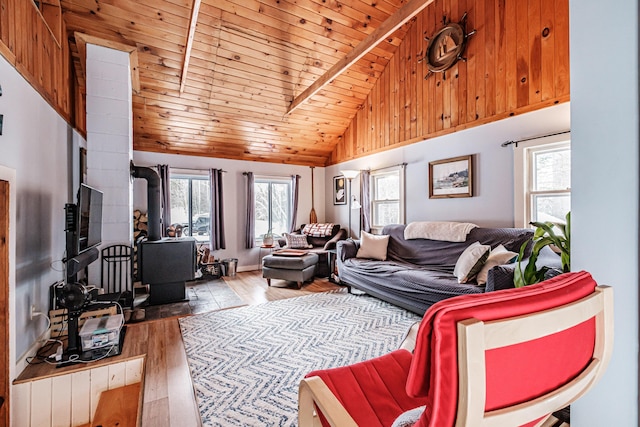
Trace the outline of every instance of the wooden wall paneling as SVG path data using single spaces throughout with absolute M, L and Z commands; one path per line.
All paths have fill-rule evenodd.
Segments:
M 567 0 L 555 0 L 555 26 L 556 30 L 555 43 L 555 59 L 554 63 L 555 81 L 555 97 L 559 98 L 570 94 L 569 62 L 569 5 Z
M 145 358 L 141 357 L 126 361 L 125 380 L 126 385 L 134 384 L 143 380 L 144 372 L 144 368 Z
M 398 74 L 399 70 L 399 58 L 397 54 L 392 57 L 388 66 L 389 72 L 389 87 L 391 104 L 390 102 L 390 112 L 386 119 L 390 122 L 390 145 L 394 144 L 398 141 L 399 131 L 398 127 L 399 121 L 398 111 L 401 100 L 399 98 L 399 78 Z
M 484 117 L 493 117 L 496 113 L 496 82 L 497 78 L 496 71 L 496 35 L 495 30 L 496 26 L 495 15 L 495 0 L 484 2 L 484 14 L 485 28 L 484 32 L 485 58 L 484 87 L 485 106 Z
M 472 38 L 467 49 L 467 59 L 466 65 L 467 77 L 467 113 L 464 122 L 468 123 L 477 119 L 476 100 L 476 67 L 477 57 L 480 51 L 484 48 L 481 41 L 476 37 L 480 31 L 480 23 L 477 18 L 476 7 L 476 0 L 467 0 L 468 22 L 469 28 L 476 29 L 476 34 Z
M 405 133 L 404 140 L 411 138 L 412 118 L 412 110 L 415 100 L 413 96 L 412 73 L 412 63 L 413 61 L 411 37 L 406 37 L 403 41 L 403 55 L 404 81 L 404 121 L 403 129 Z
M 52 389 L 53 391 L 51 401 L 52 410 L 51 415 L 51 427 L 68 427 L 73 425 L 71 421 L 72 395 L 72 379 L 71 375 L 60 375 L 52 378 Z
M 31 421 L 30 396 L 32 382 L 26 382 L 19 384 L 13 385 L 11 389 L 12 394 L 10 403 L 11 407 L 12 415 L 11 421 L 13 426 L 31 426 Z
M 35 426 L 42 427 L 51 426 L 52 406 L 52 378 L 46 378 L 32 382 L 31 391 L 31 401 L 30 405 L 31 411 L 31 426 Z
M 452 97 L 452 85 L 455 79 L 454 80 L 455 66 L 443 73 L 442 88 L 442 129 L 448 129 L 452 127 L 451 119 Z M 443 3 L 442 17 L 448 21 L 455 22 L 455 18 L 452 16 L 451 7 L 451 0 L 445 0 Z
M 487 26 L 484 20 L 485 14 L 485 3 L 494 0 L 476 0 L 475 5 L 475 9 L 476 19 L 479 24 L 478 31 L 473 37 L 477 37 L 476 46 L 480 47 L 477 51 L 475 73 L 476 82 L 475 87 L 475 105 L 476 119 L 484 119 L 486 116 L 486 104 L 487 100 L 485 82 L 485 65 L 487 53 L 486 39 L 487 31 Z
M 90 394 L 91 392 L 91 370 L 85 370 L 72 373 L 71 376 L 71 391 L 72 395 L 71 402 L 72 402 L 71 411 L 72 424 L 70 425 L 76 426 L 90 422 L 91 416 L 90 408 L 91 402 Z
M 90 416 L 92 420 L 96 411 L 101 393 L 109 389 L 109 366 L 107 365 L 91 369 L 90 374 Z
M 398 133 L 396 112 L 398 108 L 398 98 L 397 83 L 398 85 L 397 68 L 398 59 L 395 54 L 387 66 L 387 74 L 390 76 L 387 84 L 389 89 L 389 109 L 386 114 L 389 125 L 389 142 L 387 146 L 395 144 L 398 137 Z
M 397 124 L 398 134 L 397 138 L 395 142 L 401 141 L 405 139 L 405 126 L 406 86 L 405 84 L 406 80 L 406 69 L 405 65 L 406 49 L 406 44 L 402 43 L 398 48 L 395 56 L 398 57 L 396 73 L 397 73 L 398 85 L 398 101 L 397 110 L 398 120 Z
M 0 0 L 0 52 L 9 62 L 14 63 L 15 61 L 15 49 L 14 45 L 15 31 L 15 24 L 16 18 L 15 14 L 16 10 L 13 4 L 15 0 Z
M 507 0 L 505 4 L 505 50 L 506 64 L 505 66 L 506 72 L 505 76 L 506 80 L 506 111 L 512 111 L 516 109 L 518 105 L 518 100 L 517 96 L 519 83 L 518 80 L 518 70 L 516 58 L 517 56 L 517 33 L 516 29 L 518 25 L 516 9 L 516 2 Z
M 542 97 L 541 88 L 541 63 L 542 59 L 541 54 L 541 35 L 542 29 L 540 25 L 541 19 L 541 0 L 529 0 L 529 11 L 528 13 L 529 31 L 529 97 L 528 104 L 540 103 Z
M 541 37 L 541 101 L 547 101 L 555 96 L 554 79 L 554 67 L 555 41 L 556 29 L 554 23 L 554 16 L 555 10 L 554 6 L 555 0 L 541 0 L 541 21 L 540 25 Z
M 459 61 L 456 65 L 456 72 L 457 88 L 456 93 L 457 97 L 452 107 L 457 109 L 455 126 L 465 123 L 466 119 L 467 95 L 467 68 L 466 61 Z M 457 18 L 460 19 L 467 11 L 467 0 L 457 0 Z M 470 32 L 474 29 L 467 24 L 466 27 L 467 32 Z M 467 49 L 473 37 L 473 35 L 467 42 Z M 464 52 L 464 58 L 467 58 L 467 52 Z
M 409 111 L 410 119 L 410 138 L 414 138 L 418 135 L 417 130 L 418 98 L 417 94 L 418 92 L 417 63 L 418 57 L 417 53 L 418 41 L 418 36 L 417 19 L 413 19 L 411 22 L 411 31 L 407 34 L 410 43 L 409 50 L 409 56 L 408 60 L 410 67 L 410 107 Z
M 516 14 L 517 26 L 516 30 L 517 48 L 516 60 L 517 62 L 517 76 L 518 80 L 517 89 L 517 107 L 522 107 L 528 104 L 529 96 L 529 57 L 528 14 L 528 2 L 521 1 L 516 3 Z
M 383 126 L 382 124 L 385 118 L 383 118 L 384 104 L 385 100 L 382 91 L 380 78 L 374 87 L 374 93 L 376 100 L 374 111 L 375 123 L 375 134 L 373 139 L 371 143 L 372 150 L 376 150 L 381 148 L 383 139 L 384 141 L 383 132 Z
M 499 114 L 506 111 L 506 94 L 507 90 L 506 83 L 506 29 L 505 4 L 506 0 L 496 0 L 495 9 L 495 33 L 494 37 L 495 43 L 495 113 Z
M 391 106 L 393 102 L 390 80 L 391 69 L 389 66 L 383 73 L 381 77 L 382 83 L 380 83 L 381 89 L 381 95 L 384 101 L 384 103 L 381 109 L 381 120 L 383 125 L 382 132 L 382 137 L 380 146 L 383 148 L 389 146 L 390 142 L 390 129 L 391 120 L 389 120 L 391 112 Z
M 417 135 L 424 135 L 423 125 L 424 123 L 423 116 L 423 112 L 425 105 L 423 95 L 424 77 L 422 73 L 423 64 L 418 62 L 424 57 L 424 40 L 422 34 L 424 26 L 424 12 L 416 16 L 416 21 L 413 26 L 411 32 L 413 35 L 415 41 L 414 50 L 414 59 L 416 79 L 416 92 L 415 96 L 416 112 L 416 131 Z
M 449 91 L 449 106 L 448 110 L 449 122 L 449 127 L 455 127 L 459 124 L 458 109 L 457 105 L 459 97 L 459 88 L 458 71 L 462 61 L 458 61 L 450 70 Z M 458 0 L 450 0 L 450 6 L 449 13 L 451 22 L 458 22 L 463 14 L 458 12 L 459 5 Z
M 427 134 L 432 134 L 436 129 L 435 89 L 436 81 L 434 74 L 426 78 L 429 71 L 424 61 L 423 64 L 422 71 L 426 84 L 425 98 L 427 103 L 427 115 L 426 122 Z M 435 33 L 436 27 L 436 18 L 435 5 L 427 9 L 425 26 L 426 30 L 424 34 L 424 37 L 432 38 Z M 426 56 L 429 40 L 424 39 L 424 50 Z
M 112 364 L 107 365 L 108 369 L 108 387 L 110 390 L 115 388 L 124 387 L 126 384 L 126 362 L 122 362 L 118 363 Z

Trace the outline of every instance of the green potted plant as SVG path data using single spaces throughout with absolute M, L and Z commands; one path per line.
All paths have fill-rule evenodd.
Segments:
M 524 243 L 520 249 L 517 266 L 514 275 L 514 283 L 515 287 L 522 287 L 543 281 L 550 267 L 544 266 L 538 269 L 536 264 L 540 251 L 546 246 L 551 246 L 554 251 L 559 253 L 561 258 L 562 272 L 570 272 L 570 212 L 565 217 L 566 223 L 538 222 L 531 222 L 531 225 L 536 227 L 533 238 L 533 247 L 526 268 L 522 269 L 522 262 L 528 242 Z

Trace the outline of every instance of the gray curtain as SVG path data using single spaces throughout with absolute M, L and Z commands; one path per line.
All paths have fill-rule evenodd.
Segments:
M 370 170 L 362 170 L 360 173 L 360 196 L 361 206 L 360 217 L 361 230 L 367 232 L 371 232 L 371 208 L 370 185 Z
M 291 175 L 292 189 L 292 200 L 291 217 L 291 221 L 289 229 L 290 234 L 296 230 L 296 221 L 298 208 L 299 192 L 299 185 L 300 175 Z
M 243 174 L 247 176 L 246 189 L 246 218 L 245 241 L 245 245 L 248 250 L 255 246 L 255 205 L 254 182 L 254 176 L 252 172 L 246 172 Z
M 223 173 L 223 169 L 210 169 L 209 173 L 211 198 L 210 214 L 210 250 L 226 249 L 225 237 L 224 222 L 223 195 L 223 182 L 222 177 Z
M 161 182 L 161 201 L 162 205 L 161 220 L 161 233 L 163 237 L 167 237 L 167 229 L 171 224 L 170 181 L 170 169 L 168 165 L 157 165 L 158 174 L 159 174 Z

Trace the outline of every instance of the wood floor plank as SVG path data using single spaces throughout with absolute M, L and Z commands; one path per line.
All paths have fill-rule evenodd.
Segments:
M 194 390 L 177 317 L 170 318 L 148 321 L 128 325 L 122 354 L 87 365 L 78 365 L 56 368 L 46 364 L 29 366 L 19 377 L 19 382 L 24 382 L 39 378 L 45 378 L 96 367 L 146 355 L 141 427 L 201 426 Z M 301 289 L 297 289 L 296 283 L 279 280 L 272 280 L 272 286 L 268 286 L 260 271 L 239 272 L 233 277 L 224 277 L 224 281 L 247 304 L 252 305 L 282 299 L 341 289 L 341 286 L 331 283 L 325 278 L 317 278 L 312 282 L 305 283 Z

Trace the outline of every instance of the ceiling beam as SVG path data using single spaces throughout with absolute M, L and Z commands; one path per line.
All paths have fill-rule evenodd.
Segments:
M 342 59 L 328 70 L 310 86 L 294 99 L 288 109 L 286 114 L 290 113 L 313 96 L 325 86 L 351 67 L 355 63 L 373 49 L 386 38 L 411 19 L 435 0 L 411 0 L 400 8 L 379 27 L 370 34 Z
M 194 0 L 192 10 L 186 46 L 181 77 L 180 88 L 180 93 L 183 93 L 184 91 L 186 80 L 190 59 L 196 27 L 197 23 L 201 0 Z

